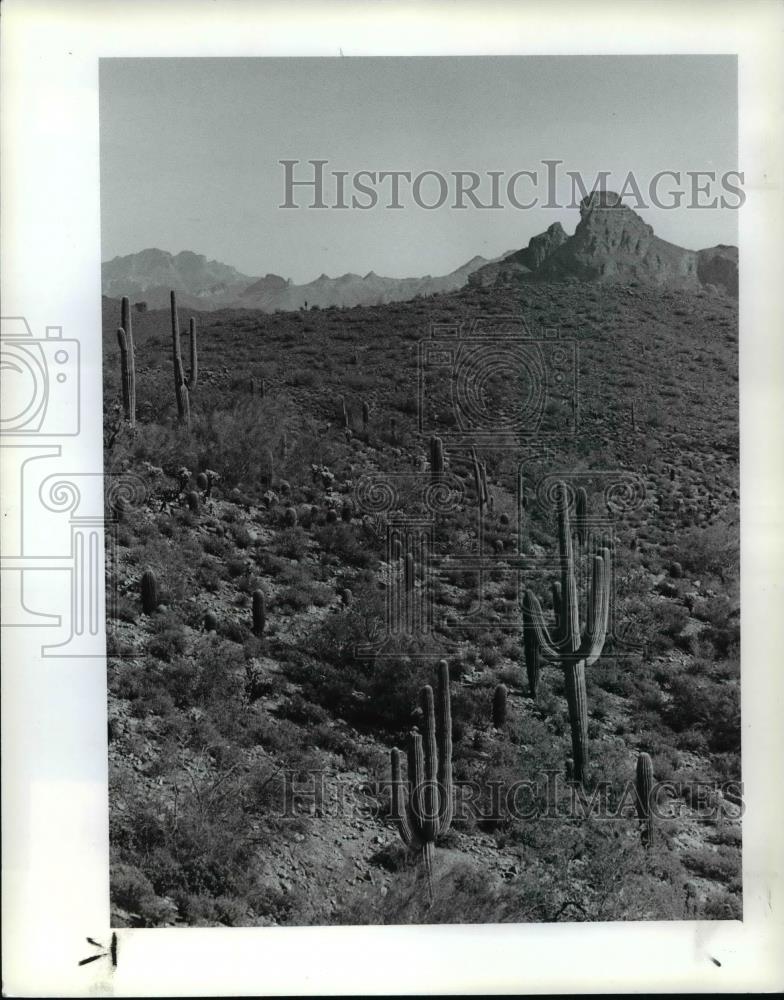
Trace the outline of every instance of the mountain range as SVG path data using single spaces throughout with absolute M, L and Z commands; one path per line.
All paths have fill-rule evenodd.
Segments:
M 229 266 L 186 250 L 174 255 L 159 249 L 148 249 L 102 263 L 102 291 L 110 299 L 128 295 L 134 301 L 145 300 L 149 309 L 168 306 L 170 290 L 176 289 L 181 305 L 202 310 L 242 308 L 273 312 L 332 306 L 378 305 L 457 290 L 468 284 L 484 286 L 521 281 L 544 281 L 633 282 L 684 288 L 710 287 L 738 297 L 738 247 L 722 245 L 696 251 L 679 247 L 656 236 L 651 226 L 611 192 L 593 192 L 580 203 L 580 221 L 571 237 L 558 222 L 529 240 L 527 246 L 489 261 L 478 255 L 447 275 L 403 278 L 382 277 L 371 271 L 363 276 L 351 272 L 332 279 L 324 273 L 312 282 L 299 285 L 276 274 L 250 277 Z

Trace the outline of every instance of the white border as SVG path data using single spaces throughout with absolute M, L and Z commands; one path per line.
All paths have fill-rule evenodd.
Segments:
M 742 608 L 743 618 L 744 922 L 522 926 L 120 931 L 119 964 L 113 976 L 105 959 L 79 969 L 76 961 L 91 954 L 86 935 L 108 943 L 105 680 L 101 661 L 40 662 L 30 635 L 4 634 L 3 711 L 3 916 L 4 991 L 8 996 L 296 994 L 454 992 L 745 991 L 784 988 L 782 870 L 782 543 L 780 494 L 772 489 L 782 483 L 782 120 L 781 43 L 784 7 L 776 0 L 735 2 L 429 3 L 267 3 L 242 0 L 5 0 L 2 15 L 2 314 L 25 315 L 36 333 L 52 323 L 83 342 L 83 434 L 63 449 L 72 467 L 95 472 L 101 449 L 100 289 L 97 59 L 102 56 L 253 55 L 407 55 L 415 54 L 738 53 L 741 103 L 740 162 L 748 200 L 740 215 L 741 275 Z

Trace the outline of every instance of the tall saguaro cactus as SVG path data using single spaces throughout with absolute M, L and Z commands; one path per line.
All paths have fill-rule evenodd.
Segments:
M 407 783 L 401 778 L 400 753 L 395 747 L 391 753 L 392 785 L 392 816 L 407 847 L 420 851 L 427 877 L 429 901 L 433 902 L 433 864 L 436 838 L 447 833 L 451 825 L 453 808 L 451 705 L 448 664 L 443 659 L 438 666 L 438 704 L 437 719 L 433 689 L 429 684 L 421 689 L 420 696 L 424 734 L 414 728 L 409 735 Z
M 170 293 L 171 310 L 172 348 L 175 390 L 179 421 L 188 427 L 190 423 L 190 413 L 189 394 L 182 360 L 179 323 L 175 291 L 173 289 Z
M 575 780 L 582 784 L 586 781 L 587 758 L 587 700 L 585 682 L 585 668 L 594 664 L 601 654 L 605 642 L 609 608 L 610 572 L 611 555 L 607 547 L 592 557 L 592 580 L 588 594 L 586 627 L 581 631 L 567 488 L 563 481 L 556 486 L 558 514 L 558 538 L 561 568 L 560 588 L 553 587 L 555 629 L 548 629 L 540 603 L 530 589 L 526 593 L 524 603 L 524 631 L 531 634 L 526 651 L 561 665 L 564 670 L 571 732 Z
M 194 316 L 189 319 L 189 337 L 190 359 L 190 373 L 187 380 L 187 385 L 189 392 L 193 392 L 197 386 L 198 378 L 198 356 L 196 326 Z
M 120 345 L 121 355 L 123 400 L 126 419 L 131 427 L 135 426 L 136 414 L 135 350 L 129 296 L 123 296 L 121 302 L 121 319 L 120 326 L 124 333 L 125 346 L 118 331 L 118 340 Z
M 120 327 L 116 330 L 121 354 L 121 378 L 124 414 L 129 426 L 133 428 L 136 422 L 135 401 L 135 367 L 133 357 L 133 341 L 130 341 L 124 328 Z

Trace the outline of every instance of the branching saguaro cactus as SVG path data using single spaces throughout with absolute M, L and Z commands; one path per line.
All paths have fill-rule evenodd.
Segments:
M 179 421 L 187 426 L 190 426 L 190 405 L 188 387 L 182 361 L 179 322 L 176 299 L 176 294 L 173 289 L 170 293 L 172 340 L 172 349 L 175 391 Z
M 409 735 L 407 782 L 401 778 L 400 753 L 395 747 L 391 754 L 392 784 L 392 817 L 407 847 L 420 851 L 427 878 L 429 902 L 433 903 L 433 864 L 436 839 L 449 831 L 453 814 L 452 747 L 451 708 L 448 664 L 443 659 L 438 666 L 438 716 L 437 720 L 432 686 L 428 685 L 422 688 L 420 694 L 424 734 L 414 728 Z
M 264 593 L 260 590 L 255 590 L 252 596 L 252 615 L 253 631 L 255 635 L 260 636 L 264 631 L 266 620 L 266 603 Z
M 585 784 L 587 767 L 587 702 L 585 682 L 585 667 L 593 665 L 601 654 L 605 641 L 609 609 L 610 569 L 611 555 L 606 547 L 592 559 L 592 578 L 587 603 L 588 609 L 586 627 L 581 631 L 567 488 L 561 481 L 556 488 L 558 515 L 558 538 L 561 567 L 560 587 L 553 586 L 555 626 L 552 631 L 546 626 L 541 605 L 530 589 L 524 599 L 524 634 L 530 633 L 529 644 L 532 654 L 540 655 L 546 660 L 560 664 L 564 668 L 571 732 L 575 780 L 581 784 Z
M 653 819 L 651 807 L 651 800 L 653 788 L 653 777 L 652 760 L 648 753 L 639 753 L 636 766 L 636 806 L 638 818 L 641 822 L 641 836 L 643 845 L 648 848 L 652 846 L 653 840 Z

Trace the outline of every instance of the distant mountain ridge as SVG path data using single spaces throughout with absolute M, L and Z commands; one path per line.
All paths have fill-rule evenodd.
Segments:
M 532 238 L 527 247 L 474 272 L 469 279 L 472 284 L 487 285 L 514 280 L 535 280 L 562 281 L 570 278 L 591 282 L 637 282 L 683 288 L 695 288 L 711 285 L 738 296 L 738 249 L 724 245 L 697 251 L 688 250 L 656 237 L 652 228 L 613 192 L 593 192 L 580 203 L 580 220 L 573 235 L 568 237 L 559 223 L 550 226 L 546 232 Z
M 526 247 L 491 260 L 476 256 L 447 275 L 403 278 L 382 277 L 371 271 L 363 276 L 349 272 L 333 279 L 323 274 L 311 282 L 299 285 L 276 274 L 251 278 L 232 267 L 185 250 L 175 255 L 159 249 L 148 249 L 102 263 L 102 294 L 115 299 L 127 294 L 133 301 L 146 301 L 149 308 L 168 307 L 170 291 L 175 290 L 182 306 L 203 310 L 237 308 L 292 311 L 315 306 L 322 308 L 378 305 L 457 290 L 469 283 L 484 286 L 520 280 L 611 282 L 637 282 L 681 288 L 713 287 L 738 297 L 738 248 L 722 245 L 693 252 L 657 237 L 649 225 L 613 192 L 593 192 L 580 203 L 580 221 L 571 237 L 558 222 L 530 239 Z
M 229 266 L 188 251 L 174 255 L 158 249 L 147 249 L 137 253 L 115 258 L 102 264 L 102 292 L 106 297 L 116 298 L 126 295 L 135 301 L 144 300 L 151 309 L 168 306 L 170 290 L 176 290 L 181 305 L 202 310 L 226 308 L 246 308 L 272 312 L 278 309 L 289 311 L 312 307 L 374 305 L 456 290 L 463 287 L 472 273 L 491 262 L 478 255 L 447 275 L 404 278 L 382 277 L 371 271 L 363 276 L 351 272 L 332 279 L 324 273 L 312 282 L 299 285 L 278 275 L 270 274 L 258 278 L 245 275 Z

